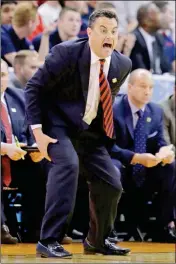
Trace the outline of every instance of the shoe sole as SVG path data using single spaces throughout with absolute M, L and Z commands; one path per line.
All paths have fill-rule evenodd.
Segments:
M 57 256 L 53 256 L 51 257 L 42 253 L 36 253 L 36 257 L 45 258 L 58 258 L 71 259 L 72 257 L 72 255 L 68 256 L 63 256 L 61 257 Z
M 84 249 L 84 254 L 87 255 L 107 255 L 109 254 L 105 254 L 96 252 L 86 251 Z M 117 255 L 121 256 L 124 256 L 129 255 L 130 251 L 124 253 L 122 252 L 121 254 L 119 251 L 119 254 L 110 254 L 108 255 L 115 256 L 119 256 Z

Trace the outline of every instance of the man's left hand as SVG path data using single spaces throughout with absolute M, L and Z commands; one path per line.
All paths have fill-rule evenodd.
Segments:
M 162 163 L 163 165 L 170 164 L 174 161 L 175 157 L 175 154 L 173 150 L 172 149 L 173 146 L 171 145 L 167 146 L 165 146 L 160 148 L 159 152 L 157 153 L 156 154 L 157 157 L 162 159 Z
M 39 162 L 44 158 L 42 154 L 39 152 L 32 152 L 29 154 L 33 162 Z

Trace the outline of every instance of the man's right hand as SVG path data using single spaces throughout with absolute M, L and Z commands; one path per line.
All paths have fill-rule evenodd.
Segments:
M 54 139 L 48 136 L 42 132 L 41 128 L 37 128 L 33 130 L 33 133 L 35 137 L 38 148 L 42 155 L 44 157 L 48 160 L 51 161 L 51 159 L 48 154 L 47 150 L 49 143 L 56 143 L 57 141 L 57 139 Z
M 146 167 L 153 167 L 157 165 L 161 162 L 161 159 L 156 157 L 156 156 L 149 153 L 142 153 L 140 154 L 135 154 L 133 157 L 131 164 L 140 164 Z
M 10 159 L 15 161 L 19 160 L 27 154 L 28 153 L 20 148 L 21 147 L 26 146 L 26 144 L 20 143 L 19 144 L 20 147 L 17 147 L 16 144 L 12 143 L 14 144 L 7 144 L 9 143 L 5 144 L 5 153 Z

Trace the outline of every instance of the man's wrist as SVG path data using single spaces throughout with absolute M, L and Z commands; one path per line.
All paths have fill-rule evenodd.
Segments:
M 10 144 L 2 142 L 1 143 L 1 155 L 6 155 L 7 153 L 8 145 Z
M 131 161 L 131 165 L 135 165 L 135 164 L 139 163 L 139 159 L 140 155 L 139 153 L 135 153 Z

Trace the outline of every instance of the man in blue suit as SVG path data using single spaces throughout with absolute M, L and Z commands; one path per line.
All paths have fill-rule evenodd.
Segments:
M 59 243 L 62 239 L 69 223 L 74 206 L 80 162 L 87 176 L 90 193 L 90 229 L 84 243 L 85 253 L 92 254 L 99 253 L 113 255 L 126 255 L 130 250 L 120 248 L 112 244 L 106 239 L 111 231 L 116 214 L 117 204 L 120 198 L 122 190 L 119 170 L 116 170 L 108 153 L 108 149 L 114 142 L 114 133 L 112 106 L 112 102 L 131 69 L 131 63 L 128 58 L 114 50 L 117 41 L 118 19 L 115 13 L 101 10 L 93 13 L 90 17 L 88 31 L 89 38 L 72 41 L 64 42 L 54 47 L 43 65 L 28 83 L 25 91 L 28 123 L 31 125 L 40 151 L 51 162 L 52 166 L 48 176 L 45 214 L 41 230 L 41 239 L 37 247 L 37 252 L 41 255 L 47 257 L 71 257 L 71 254 L 62 248 Z
M 162 230 L 165 226 L 165 231 L 163 230 L 168 240 L 175 241 L 175 227 L 174 222 L 173 209 L 176 205 L 176 181 L 175 172 L 174 153 L 172 149 L 172 145 L 167 146 L 163 134 L 163 111 L 156 103 L 150 103 L 151 95 L 152 97 L 153 85 L 152 76 L 150 72 L 142 69 L 139 69 L 132 72 L 129 79 L 128 88 L 128 93 L 129 94 L 117 97 L 113 107 L 114 115 L 114 121 L 116 137 L 116 144 L 113 148 L 112 155 L 113 161 L 116 167 L 121 170 L 122 176 L 122 184 L 125 191 L 130 198 L 129 201 L 129 211 L 131 210 L 135 218 L 135 203 L 139 204 L 145 197 L 145 194 L 154 191 L 158 190 L 160 199 L 160 210 L 159 219 Z
M 36 223 L 38 218 L 38 230 L 40 226 L 40 212 L 37 219 L 36 212 L 40 209 L 36 206 L 41 199 L 36 197 L 42 193 L 37 190 L 37 185 L 42 190 L 40 175 L 40 165 L 32 162 L 39 162 L 43 158 L 40 153 L 35 152 L 28 155 L 26 151 L 22 150 L 20 147 L 27 145 L 32 146 L 35 142 L 34 137 L 30 132 L 25 119 L 25 112 L 24 91 L 16 89 L 7 88 L 8 80 L 8 67 L 5 61 L 1 60 L 1 154 L 2 182 L 7 187 L 18 187 L 23 196 L 23 205 L 22 222 L 26 231 L 24 235 L 22 232 L 22 240 L 29 239 L 35 234 L 37 225 Z M 5 216 L 4 219 L 2 217 L 2 242 L 9 242 L 6 240 L 8 229 L 4 228 L 5 222 Z M 15 136 L 17 137 L 19 142 L 20 142 L 19 147 L 16 146 L 15 141 Z

